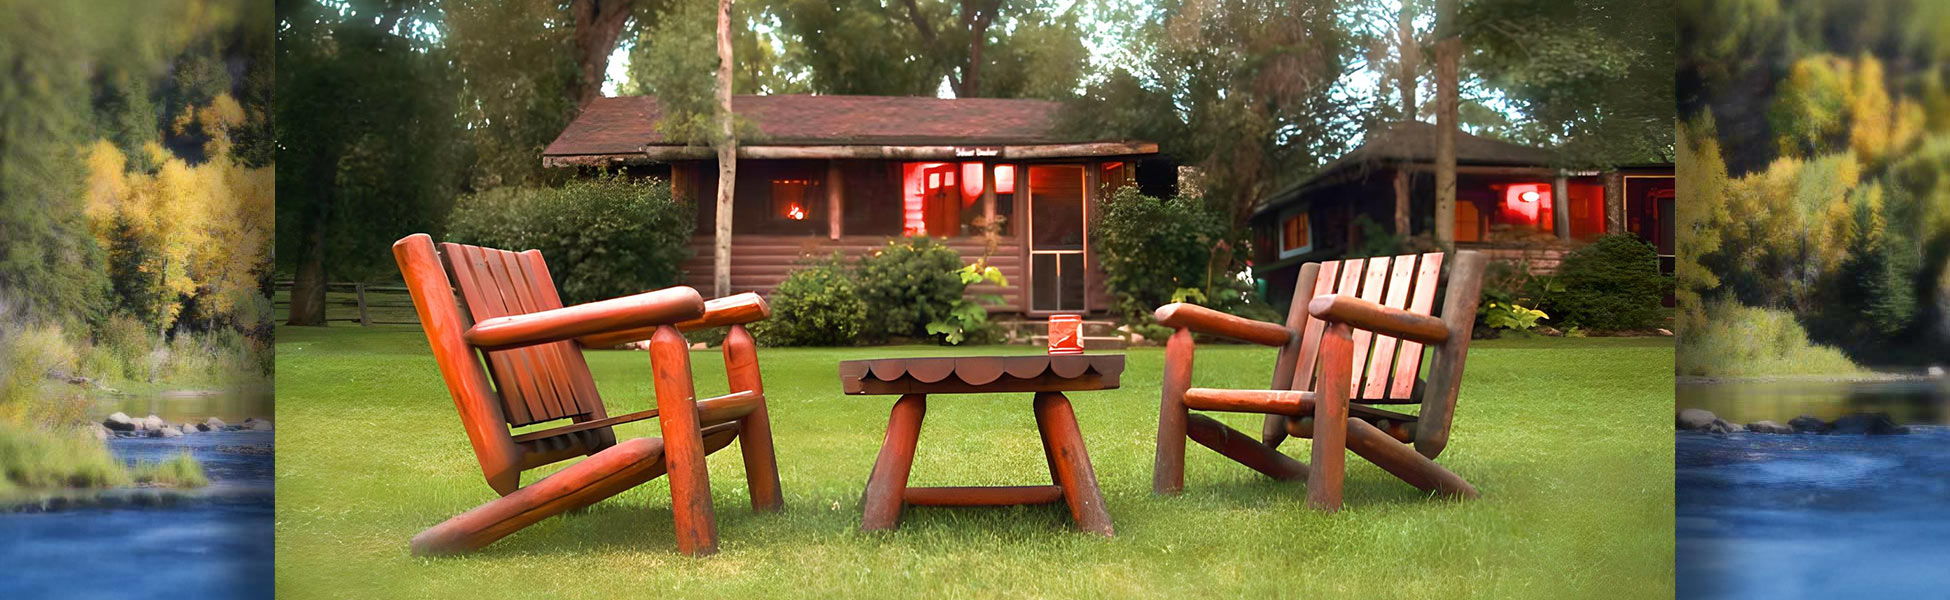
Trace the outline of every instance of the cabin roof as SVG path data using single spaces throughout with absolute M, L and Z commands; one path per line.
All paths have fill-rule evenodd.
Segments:
M 821 95 L 740 95 L 733 98 L 733 111 L 757 124 L 761 138 L 740 143 L 753 146 L 973 146 L 1061 144 L 1094 141 L 1083 137 L 1058 133 L 1057 116 L 1062 104 L 1045 100 L 976 98 L 958 99 L 911 97 Z M 679 146 L 656 131 L 661 114 L 657 99 L 651 96 L 597 98 L 544 150 L 544 157 L 641 154 L 649 146 Z
M 1433 163 L 1438 129 L 1434 124 L 1417 121 L 1397 122 L 1378 132 L 1370 134 L 1361 146 L 1328 163 L 1312 175 L 1285 186 L 1261 201 L 1255 215 L 1287 205 L 1296 200 L 1308 189 L 1350 171 L 1357 172 L 1383 165 L 1406 163 Z M 1474 135 L 1458 130 L 1455 140 L 1457 165 L 1550 167 L 1557 157 L 1556 153 L 1543 149 Z

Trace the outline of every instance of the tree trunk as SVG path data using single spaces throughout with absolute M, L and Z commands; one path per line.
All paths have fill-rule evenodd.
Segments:
M 578 107 L 586 106 L 593 99 L 600 96 L 610 54 L 616 49 L 616 43 L 631 15 L 633 0 L 576 0 L 570 5 L 575 25 L 573 36 L 576 48 L 576 58 L 580 75 L 575 93 Z
M 1435 242 L 1443 248 L 1453 248 L 1455 242 L 1456 162 L 1455 140 L 1458 123 L 1458 64 L 1461 51 L 1461 40 L 1457 31 L 1457 0 L 1438 0 L 1438 11 L 1436 55 L 1437 101 L 1437 134 L 1435 158 L 1436 186 Z
M 732 237 L 733 199 L 736 169 L 736 142 L 733 129 L 732 96 L 733 75 L 730 24 L 731 0 L 719 0 L 717 23 L 717 50 L 720 62 L 717 76 L 718 124 L 717 155 L 719 171 L 716 205 L 716 222 L 714 260 L 714 297 L 730 296 L 730 256 Z
M 1416 121 L 1418 109 L 1417 94 L 1417 71 L 1421 62 L 1420 49 L 1414 34 L 1413 17 L 1409 2 L 1404 2 L 1399 12 L 1397 26 L 1399 62 L 1398 69 L 1398 88 L 1402 102 L 1402 121 Z
M 289 313 L 287 325 L 298 326 L 326 326 L 325 315 L 326 277 L 324 262 L 326 221 L 329 217 L 329 205 L 321 204 L 304 226 L 303 245 L 291 292 Z

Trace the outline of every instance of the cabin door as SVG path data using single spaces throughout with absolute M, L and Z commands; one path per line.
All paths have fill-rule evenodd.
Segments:
M 961 221 L 961 196 L 956 178 L 959 169 L 957 165 L 947 164 L 924 169 L 922 175 L 924 186 L 923 195 L 923 221 L 926 235 L 936 237 L 958 237 Z
M 1034 312 L 1079 312 L 1084 311 L 1086 255 L 1085 172 L 1081 165 L 1038 165 L 1027 167 L 1029 253 L 1030 309 Z

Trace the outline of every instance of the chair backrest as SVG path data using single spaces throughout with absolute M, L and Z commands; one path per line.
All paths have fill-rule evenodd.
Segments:
M 509 425 L 519 426 L 565 418 L 606 416 L 587 364 L 575 342 L 567 340 L 507 350 L 484 352 L 488 368 L 501 399 L 504 417 Z M 452 243 L 438 244 L 443 261 L 473 322 L 504 316 L 533 313 L 563 307 L 562 303 L 539 251 L 516 252 Z
M 465 342 L 463 335 L 477 320 L 561 307 L 561 302 L 538 251 L 517 253 L 457 244 L 435 244 L 428 235 L 413 234 L 394 243 L 394 253 L 435 358 L 490 486 L 505 496 L 519 487 L 519 473 L 524 469 L 594 451 L 614 443 L 614 433 L 606 427 L 516 444 L 509 428 L 567 417 L 579 422 L 607 417 L 585 361 L 572 341 L 484 353 Z
M 1326 323 L 1309 315 L 1306 307 L 1313 297 L 1329 294 L 1352 295 L 1368 301 L 1422 315 L 1435 315 L 1438 287 L 1447 286 L 1440 313 L 1449 329 L 1449 341 L 1439 346 L 1425 365 L 1423 344 L 1356 329 L 1353 334 L 1353 374 L 1349 396 L 1351 402 L 1370 404 L 1423 404 L 1416 437 L 1419 448 L 1426 434 L 1438 450 L 1445 440 L 1479 299 L 1485 256 L 1473 251 L 1462 251 L 1445 261 L 1444 253 L 1356 258 L 1303 265 L 1297 281 L 1286 326 L 1300 334 L 1281 352 L 1276 376 L 1286 383 L 1282 389 L 1312 390 L 1319 379 L 1319 350 Z M 1428 372 L 1427 382 L 1417 383 Z

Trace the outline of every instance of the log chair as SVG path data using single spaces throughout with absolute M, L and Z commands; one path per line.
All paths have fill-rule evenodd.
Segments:
M 715 554 L 718 543 L 704 456 L 739 441 L 755 510 L 775 511 L 783 507 L 768 418 L 754 346 L 743 325 L 769 316 L 769 308 L 755 293 L 704 301 L 694 289 L 681 286 L 564 308 L 539 251 L 514 252 L 452 243 L 435 244 L 428 235 L 414 234 L 395 242 L 393 249 L 436 360 L 489 487 L 502 496 L 414 536 L 410 547 L 418 555 L 454 554 L 479 549 L 547 517 L 585 507 L 668 473 L 678 550 L 690 556 Z M 610 417 L 581 351 L 648 339 L 656 399 L 654 408 Z M 696 400 L 684 331 L 712 327 L 730 327 L 723 349 L 731 393 L 717 398 Z M 657 417 L 662 436 L 618 441 L 613 426 Z M 588 457 L 524 487 L 521 472 L 581 456 Z M 512 429 L 567 419 L 568 424 L 516 434 Z
M 1343 260 L 1302 265 L 1285 325 L 1249 320 L 1189 304 L 1173 303 L 1155 311 L 1158 322 L 1175 330 L 1167 345 L 1154 473 L 1154 493 L 1175 494 L 1183 490 L 1185 445 L 1188 438 L 1275 480 L 1307 480 L 1309 504 L 1323 511 L 1339 510 L 1347 449 L 1420 489 L 1448 496 L 1475 498 L 1479 491 L 1434 460 L 1446 446 L 1478 303 L 1485 258 L 1478 252 L 1464 251 L 1454 254 L 1443 276 L 1443 253 Z M 1193 332 L 1280 348 L 1270 390 L 1233 390 L 1190 387 L 1195 348 Z M 1188 409 L 1266 414 L 1258 441 L 1209 417 L 1191 414 Z M 1287 436 L 1313 438 L 1309 465 L 1277 451 Z M 1387 404 L 1420 404 L 1416 415 L 1375 408 Z M 1433 316 L 1438 279 L 1447 279 L 1440 317 Z M 1425 345 L 1435 350 L 1427 366 L 1422 359 Z

